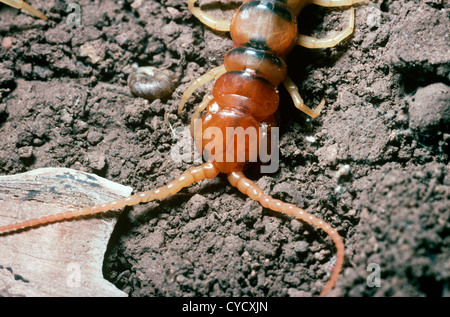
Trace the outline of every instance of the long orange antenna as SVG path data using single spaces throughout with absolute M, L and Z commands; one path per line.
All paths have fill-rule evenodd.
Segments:
M 321 229 L 330 236 L 336 245 L 337 253 L 337 258 L 329 280 L 321 291 L 320 296 L 324 295 L 333 288 L 337 280 L 343 265 L 345 248 L 342 239 L 335 229 L 331 225 L 300 208 L 292 204 L 285 203 L 270 196 L 265 194 L 260 187 L 250 180 L 241 172 L 233 172 L 228 175 L 229 182 L 243 193 L 253 200 L 259 201 L 263 207 L 268 208 L 274 211 L 281 212 L 288 215 L 293 215 L 297 218 L 305 222 Z
M 25 221 L 3 226 L 0 226 L 0 235 L 9 233 L 15 231 L 72 219 L 88 215 L 96 214 L 122 208 L 126 206 L 130 206 L 151 201 L 157 199 L 163 199 L 179 192 L 181 189 L 201 180 L 214 178 L 219 172 L 212 163 L 206 163 L 199 166 L 191 168 L 179 176 L 178 178 L 164 186 L 153 190 L 147 191 L 106 203 L 68 211 Z

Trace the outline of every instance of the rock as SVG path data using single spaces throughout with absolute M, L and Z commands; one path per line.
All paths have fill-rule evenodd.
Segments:
M 103 140 L 103 135 L 99 132 L 92 130 L 88 132 L 87 137 L 87 141 L 88 141 L 90 145 L 96 145 Z
M 106 158 L 103 152 L 99 151 L 95 151 L 87 154 L 87 161 L 88 159 L 89 167 L 95 172 L 99 172 L 103 171 L 107 164 L 106 159 Z
M 54 73 L 51 69 L 45 66 L 34 65 L 33 72 L 36 78 L 41 79 L 48 79 L 52 77 L 53 77 Z
M 188 213 L 190 218 L 195 219 L 204 215 L 208 209 L 207 199 L 199 194 L 195 194 L 189 201 L 186 206 L 185 208 Z
M 31 146 L 27 146 L 19 148 L 18 149 L 18 154 L 21 159 L 28 160 L 33 157 L 33 147 Z
M 13 46 L 14 42 L 16 42 L 16 38 L 7 36 L 3 38 L 2 43 L 2 47 L 5 51 L 9 49 Z
M 320 162 L 324 163 L 322 164 L 335 165 L 335 163 L 336 165 L 339 148 L 338 144 L 334 144 L 326 146 L 320 148 L 316 150 L 315 154 L 319 157 Z
M 117 217 L 86 217 L 86 218 L 60 222 L 18 232 L 0 235 L 0 296 L 127 296 L 103 278 L 102 270 L 104 254 Z M 57 213 L 72 208 L 101 203 L 129 195 L 132 189 L 91 174 L 65 168 L 44 168 L 25 173 L 0 177 L 0 226 L 16 222 Z
M 96 40 L 88 42 L 87 42 L 80 47 L 80 55 L 82 56 L 89 57 L 90 61 L 94 64 L 96 64 L 105 59 L 106 50 L 104 45 L 102 44 L 102 40 Z
M 422 132 L 429 132 L 441 125 L 446 125 L 450 124 L 450 87 L 442 83 L 437 83 L 418 89 L 409 104 L 409 114 L 410 120 L 409 124 L 412 129 Z

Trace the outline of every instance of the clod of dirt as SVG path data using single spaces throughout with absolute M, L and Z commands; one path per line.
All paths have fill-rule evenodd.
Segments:
M 187 212 L 187 213 L 191 219 L 195 219 L 204 215 L 206 212 L 208 208 L 207 199 L 204 197 L 200 195 L 196 194 L 190 199 L 185 208 Z
M 8 69 L 6 65 L 2 62 L 0 65 L 0 100 L 1 102 L 3 96 L 5 96 L 11 92 L 15 87 L 16 86 L 15 82 L 14 73 L 12 70 Z
M 99 61 L 104 60 L 106 52 L 106 48 L 102 45 L 102 41 L 100 40 L 93 40 L 95 41 L 88 42 L 80 46 L 80 55 L 88 57 L 93 64 L 97 64 Z
M 390 59 L 394 66 L 413 80 L 421 82 L 430 80 L 437 77 L 447 81 L 450 79 L 450 65 L 448 62 L 449 58 L 450 46 L 449 36 L 450 32 L 450 25 L 448 15 L 448 10 L 436 10 L 427 5 L 422 4 L 418 4 L 416 9 L 409 12 L 405 11 L 406 16 L 402 22 L 397 24 L 393 27 L 388 46 L 389 50 L 385 58 Z M 418 23 L 418 21 L 426 21 L 426 23 Z
M 443 130 L 448 130 L 450 123 L 450 87 L 442 83 L 437 83 L 421 88 L 419 88 L 412 98 L 411 102 L 409 104 L 410 128 L 424 132 L 429 132 L 441 126 L 442 126 Z

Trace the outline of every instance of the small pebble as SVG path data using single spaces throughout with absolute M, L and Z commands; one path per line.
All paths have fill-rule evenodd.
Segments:
M 26 146 L 18 149 L 18 154 L 21 159 L 30 159 L 33 155 L 33 147 L 31 146 Z
M 412 129 L 422 132 L 430 132 L 442 125 L 449 124 L 450 122 L 450 87 L 442 83 L 436 83 L 418 89 L 409 104 L 409 116 L 410 120 L 409 124 Z
M 7 36 L 8 37 L 4 37 L 2 41 L 2 46 L 4 50 L 6 50 L 10 49 L 13 45 L 15 41 L 15 38 Z
M 103 140 L 103 136 L 100 132 L 94 131 L 89 131 L 87 135 L 87 140 L 91 145 L 95 145 L 102 141 Z

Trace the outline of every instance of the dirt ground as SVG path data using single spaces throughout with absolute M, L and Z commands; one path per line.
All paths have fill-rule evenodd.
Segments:
M 334 225 L 345 241 L 347 260 L 332 296 L 450 296 L 450 177 L 449 173 L 450 111 L 450 8 L 446 0 L 400 1 L 379 0 L 363 5 L 356 5 L 355 34 L 335 48 L 315 50 L 296 47 L 288 57 L 289 74 L 299 86 L 302 97 L 311 107 L 325 98 L 327 103 L 320 116 L 313 121 L 296 109 L 284 89 L 280 87 L 281 105 L 280 169 L 274 174 L 250 175 L 268 194 L 301 207 Z M 163 118 L 166 111 L 173 129 L 187 126 L 195 106 L 211 88 L 210 84 L 198 90 L 181 116 L 175 114 L 182 93 L 194 79 L 211 68 L 222 64 L 224 53 L 233 46 L 228 34 L 211 31 L 192 16 L 183 0 L 124 0 L 118 1 L 80 0 L 81 26 L 69 27 L 68 1 L 46 0 L 28 0 L 49 17 L 48 23 L 4 5 L 0 7 L 0 174 L 9 175 L 42 167 L 66 167 L 94 173 L 140 191 L 162 186 L 196 163 L 189 162 L 176 163 L 171 158 L 171 148 L 179 141 Z M 323 232 L 289 217 L 276 214 L 245 197 L 228 184 L 226 177 L 220 176 L 215 179 L 201 182 L 166 200 L 126 209 L 121 215 L 110 242 L 104 265 L 104 277 L 132 296 L 317 296 L 327 279 L 335 251 L 332 241 Z M 125 83 L 134 63 L 172 69 L 179 81 L 175 92 L 164 100 L 148 101 L 131 95 Z M 348 10 L 309 6 L 298 16 L 300 32 L 320 37 L 330 35 L 348 25 Z M 218 1 L 199 1 L 203 9 L 218 17 L 229 18 L 239 2 Z

